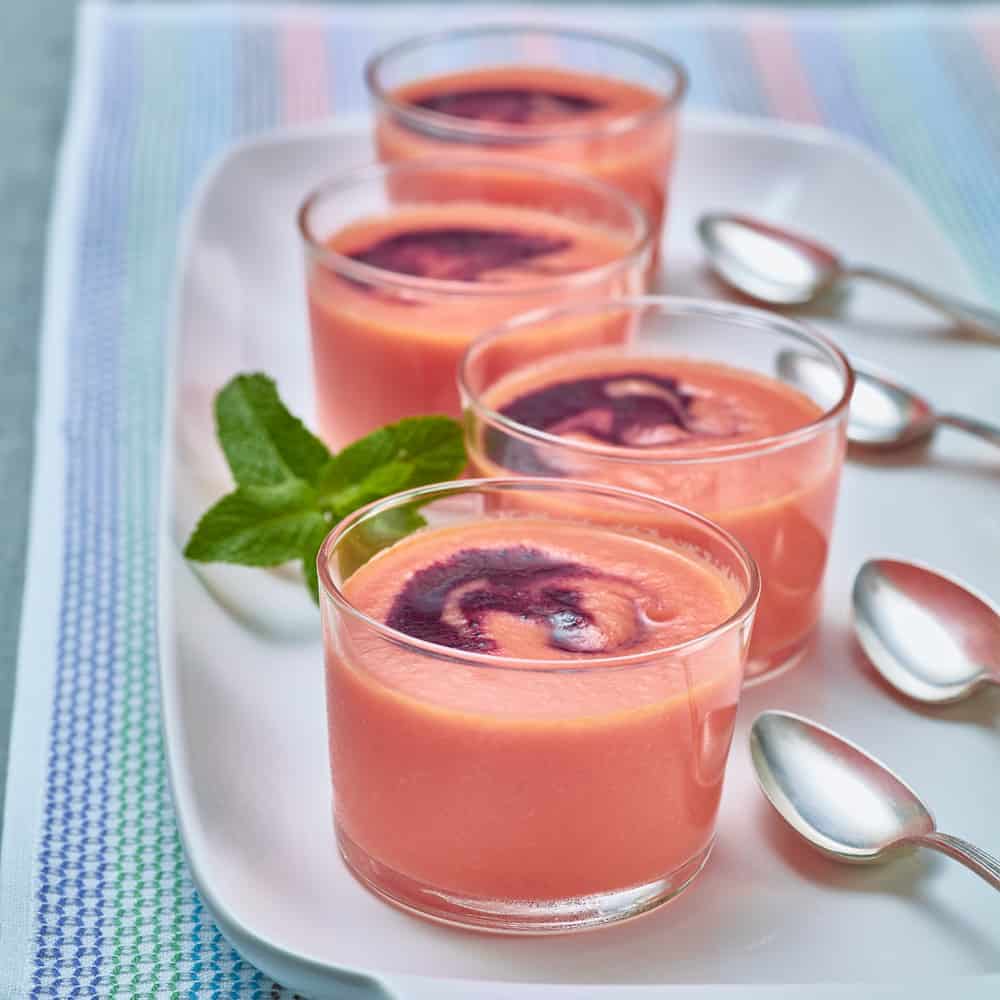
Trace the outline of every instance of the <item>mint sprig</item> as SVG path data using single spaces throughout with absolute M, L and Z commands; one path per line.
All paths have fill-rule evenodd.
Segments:
M 411 417 L 379 429 L 333 455 L 282 403 L 273 380 L 262 374 L 237 375 L 217 395 L 215 402 L 216 433 L 237 487 L 203 514 L 184 550 L 185 557 L 199 562 L 223 562 L 251 566 L 273 566 L 301 558 L 307 587 L 314 600 L 318 599 L 316 556 L 323 538 L 340 519 L 367 503 L 402 490 L 455 478 L 467 465 L 460 424 L 447 416 Z M 422 521 L 412 513 L 409 522 L 415 529 Z

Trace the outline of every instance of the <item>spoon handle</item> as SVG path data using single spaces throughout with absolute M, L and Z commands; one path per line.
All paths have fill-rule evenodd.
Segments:
M 944 854 L 959 862 L 982 878 L 994 888 L 1000 890 L 1000 860 L 968 842 L 956 837 L 936 831 L 913 838 L 912 842 L 920 846 L 926 847 Z
M 868 266 L 851 266 L 842 272 L 845 276 L 862 278 L 888 286 L 905 293 L 951 319 L 967 334 L 992 343 L 1000 344 L 1000 313 L 985 307 L 978 306 L 945 294 L 891 272 Z
M 1000 446 L 1000 427 L 978 419 L 949 413 L 936 414 L 937 422 L 965 431 L 995 445 Z

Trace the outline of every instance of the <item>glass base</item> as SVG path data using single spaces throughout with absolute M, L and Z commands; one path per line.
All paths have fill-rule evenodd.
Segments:
M 762 682 L 771 680 L 797 667 L 805 658 L 811 646 L 815 630 L 811 629 L 808 633 L 797 641 L 765 658 L 752 658 L 748 661 L 745 673 L 743 687 L 750 687 Z
M 505 934 L 554 934 L 595 928 L 633 918 L 652 910 L 680 894 L 702 870 L 710 854 L 712 843 L 673 872 L 653 881 L 626 889 L 573 898 L 540 900 L 484 899 L 438 889 L 405 876 L 373 859 L 336 826 L 339 849 L 348 869 L 364 886 L 386 901 L 414 914 L 453 926 Z

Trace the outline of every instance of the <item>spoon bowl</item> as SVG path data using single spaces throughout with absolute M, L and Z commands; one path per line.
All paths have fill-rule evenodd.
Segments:
M 914 700 L 937 706 L 962 700 L 989 683 L 1000 684 L 1000 613 L 993 604 L 960 582 L 919 564 L 883 557 L 866 562 L 856 576 L 852 595 L 855 631 L 863 650 L 879 674 L 894 688 Z
M 951 320 L 960 333 L 993 343 L 1000 343 L 1000 314 L 990 309 L 966 302 L 896 274 L 875 267 L 846 264 L 831 250 L 817 241 L 746 215 L 731 213 L 712 213 L 700 217 L 696 228 L 712 269 L 725 284 L 761 303 L 783 306 L 803 305 L 815 300 L 846 279 L 861 279 L 890 287 L 919 301 Z
M 901 383 L 891 374 L 865 362 L 852 358 L 850 362 L 856 378 L 847 421 L 847 437 L 852 445 L 871 451 L 887 451 L 909 446 L 929 439 L 941 423 L 962 430 L 1000 447 L 1000 429 L 978 419 L 937 412 L 928 400 Z M 835 398 L 835 373 L 821 358 L 793 350 L 784 350 L 777 358 L 778 374 L 786 381 L 822 400 Z
M 722 213 L 702 215 L 697 224 L 698 234 L 707 252 L 711 267 L 725 283 L 760 302 L 782 305 L 801 305 L 811 301 L 828 290 L 840 277 L 842 264 L 832 251 L 809 239 L 744 215 Z
M 750 730 L 751 757 L 762 793 L 789 826 L 818 850 L 839 862 L 866 863 L 883 861 L 902 848 L 922 846 L 948 854 L 1000 891 L 1000 861 L 975 846 L 937 830 L 933 815 L 910 787 L 876 758 L 823 726 L 795 714 L 768 710 L 757 717 Z
M 912 789 L 877 760 L 824 727 L 792 713 L 768 710 L 756 718 L 750 733 L 751 756 L 761 789 L 782 818 L 798 833 L 824 853 L 840 861 L 870 862 L 909 837 L 920 836 L 935 830 L 935 820 Z

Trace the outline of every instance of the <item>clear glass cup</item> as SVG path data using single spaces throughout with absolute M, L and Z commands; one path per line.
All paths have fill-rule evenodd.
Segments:
M 377 111 L 376 144 L 380 159 L 391 162 L 430 155 L 505 155 L 540 159 L 573 167 L 627 191 L 647 211 L 658 234 L 664 222 L 675 150 L 678 110 L 688 86 L 685 70 L 674 58 L 650 46 L 628 39 L 592 32 L 520 25 L 496 25 L 450 30 L 401 41 L 370 59 L 365 77 Z
M 379 896 L 438 921 L 511 933 L 545 933 L 600 925 L 646 912 L 680 892 L 705 865 L 711 846 L 759 585 L 756 567 L 739 542 L 703 517 L 654 498 L 594 484 L 539 479 L 465 480 L 408 491 L 361 509 L 330 532 L 317 557 L 325 654 L 334 825 L 341 854 L 354 875 Z M 537 594 L 564 599 L 590 573 L 584 614 L 603 614 L 645 638 L 644 645 L 616 635 L 621 644 L 551 657 L 514 657 L 482 645 L 501 634 L 510 653 L 510 629 L 530 629 L 514 608 L 475 624 L 473 643 L 457 649 L 426 638 L 467 606 L 487 604 L 504 580 L 476 567 L 453 593 L 440 583 L 414 598 L 421 629 L 397 630 L 393 613 L 369 615 L 376 598 L 395 609 L 418 568 L 453 566 L 455 550 L 480 558 L 486 535 L 501 558 L 574 538 L 573 559 L 592 561 L 571 580 L 543 575 Z M 655 624 L 697 602 L 708 585 L 724 598 L 682 642 L 658 646 Z M 639 597 L 626 608 L 607 595 L 633 584 L 607 566 L 634 565 Z M 670 573 L 674 586 L 652 592 L 647 571 Z M 559 613 L 546 621 L 553 634 L 568 624 Z M 427 525 L 411 537 L 417 510 Z M 625 551 L 632 563 L 614 562 Z
M 854 378 L 845 356 L 829 341 L 797 321 L 758 310 L 722 303 L 664 297 L 650 297 L 536 313 L 512 320 L 473 342 L 463 359 L 459 376 L 473 474 L 566 476 L 640 490 L 699 511 L 739 537 L 755 559 L 762 575 L 762 592 L 747 671 L 748 681 L 762 678 L 801 661 L 821 611 L 823 581 L 845 447 L 846 419 Z M 572 375 L 643 371 L 643 358 L 652 372 L 668 373 L 671 359 L 736 368 L 735 377 L 780 379 L 797 353 L 806 355 L 829 374 L 802 391 L 813 414 L 791 431 L 727 444 L 724 437 L 679 444 L 625 446 L 573 431 L 550 432 L 501 412 L 526 388 L 573 379 Z M 578 331 L 571 350 L 562 342 L 545 343 L 538 331 L 568 326 Z
M 326 441 L 337 448 L 385 424 L 409 416 L 434 413 L 460 415 L 454 372 L 463 351 L 476 334 L 527 309 L 639 292 L 652 252 L 652 235 L 643 211 L 621 191 L 567 170 L 541 165 L 479 160 L 405 163 L 360 168 L 323 184 L 306 198 L 297 216 L 306 256 L 306 276 L 319 428 Z

